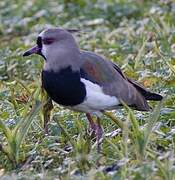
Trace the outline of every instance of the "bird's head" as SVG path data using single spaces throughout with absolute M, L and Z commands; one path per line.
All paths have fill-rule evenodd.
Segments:
M 24 56 L 28 56 L 33 54 L 37 54 L 40 55 L 46 60 L 53 56 L 54 54 L 55 56 L 58 55 L 60 53 L 64 52 L 69 49 L 73 49 L 77 48 L 77 45 L 72 35 L 72 33 L 77 32 L 80 30 L 72 29 L 53 28 L 49 28 L 51 29 L 47 29 L 41 32 L 38 37 L 36 43 L 36 45 L 28 50 L 22 55 Z

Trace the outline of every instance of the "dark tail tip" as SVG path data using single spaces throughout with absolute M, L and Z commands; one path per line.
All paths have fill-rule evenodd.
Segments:
M 146 100 L 160 101 L 163 99 L 163 96 L 160 95 L 155 93 L 149 93 L 145 95 Z

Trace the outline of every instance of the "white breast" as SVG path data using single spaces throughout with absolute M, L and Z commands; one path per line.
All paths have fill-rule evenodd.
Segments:
M 102 110 L 108 110 L 112 109 L 119 104 L 120 104 L 119 100 L 114 96 L 107 95 L 105 94 L 100 86 L 88 80 L 81 78 L 81 83 L 82 81 L 85 85 L 86 91 L 86 98 L 84 102 L 78 105 L 72 107 L 70 108 L 79 111 L 92 113 L 95 112 Z

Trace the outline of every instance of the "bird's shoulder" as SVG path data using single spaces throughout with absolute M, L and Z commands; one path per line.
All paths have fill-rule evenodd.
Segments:
M 81 54 L 81 59 L 82 63 L 80 69 L 82 77 L 83 75 L 85 78 L 89 78 L 99 84 L 103 84 L 113 82 L 111 81 L 116 81 L 116 78 L 122 79 L 126 79 L 124 75 L 118 66 L 111 61 L 110 61 L 103 57 L 95 53 L 88 51 L 82 51 Z

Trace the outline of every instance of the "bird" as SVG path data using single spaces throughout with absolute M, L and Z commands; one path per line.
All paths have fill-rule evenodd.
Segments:
M 22 56 L 28 56 L 33 54 L 37 54 L 43 57 L 44 61 L 41 78 L 43 87 L 53 101 L 66 108 L 76 111 L 86 113 L 92 131 L 95 132 L 97 142 L 99 142 L 103 135 L 103 130 L 100 123 L 101 119 L 101 113 L 109 110 L 115 110 L 123 106 L 123 102 L 130 107 L 140 111 L 148 111 L 151 109 L 146 100 L 161 101 L 163 97 L 159 94 L 151 92 L 142 85 L 126 76 L 122 71 L 117 64 L 100 55 L 90 51 L 81 50 L 73 35 L 76 30 L 66 29 L 59 27 L 44 29 L 37 37 L 36 45 L 25 52 Z M 96 115 L 98 121 L 94 122 L 92 116 L 92 115 Z

